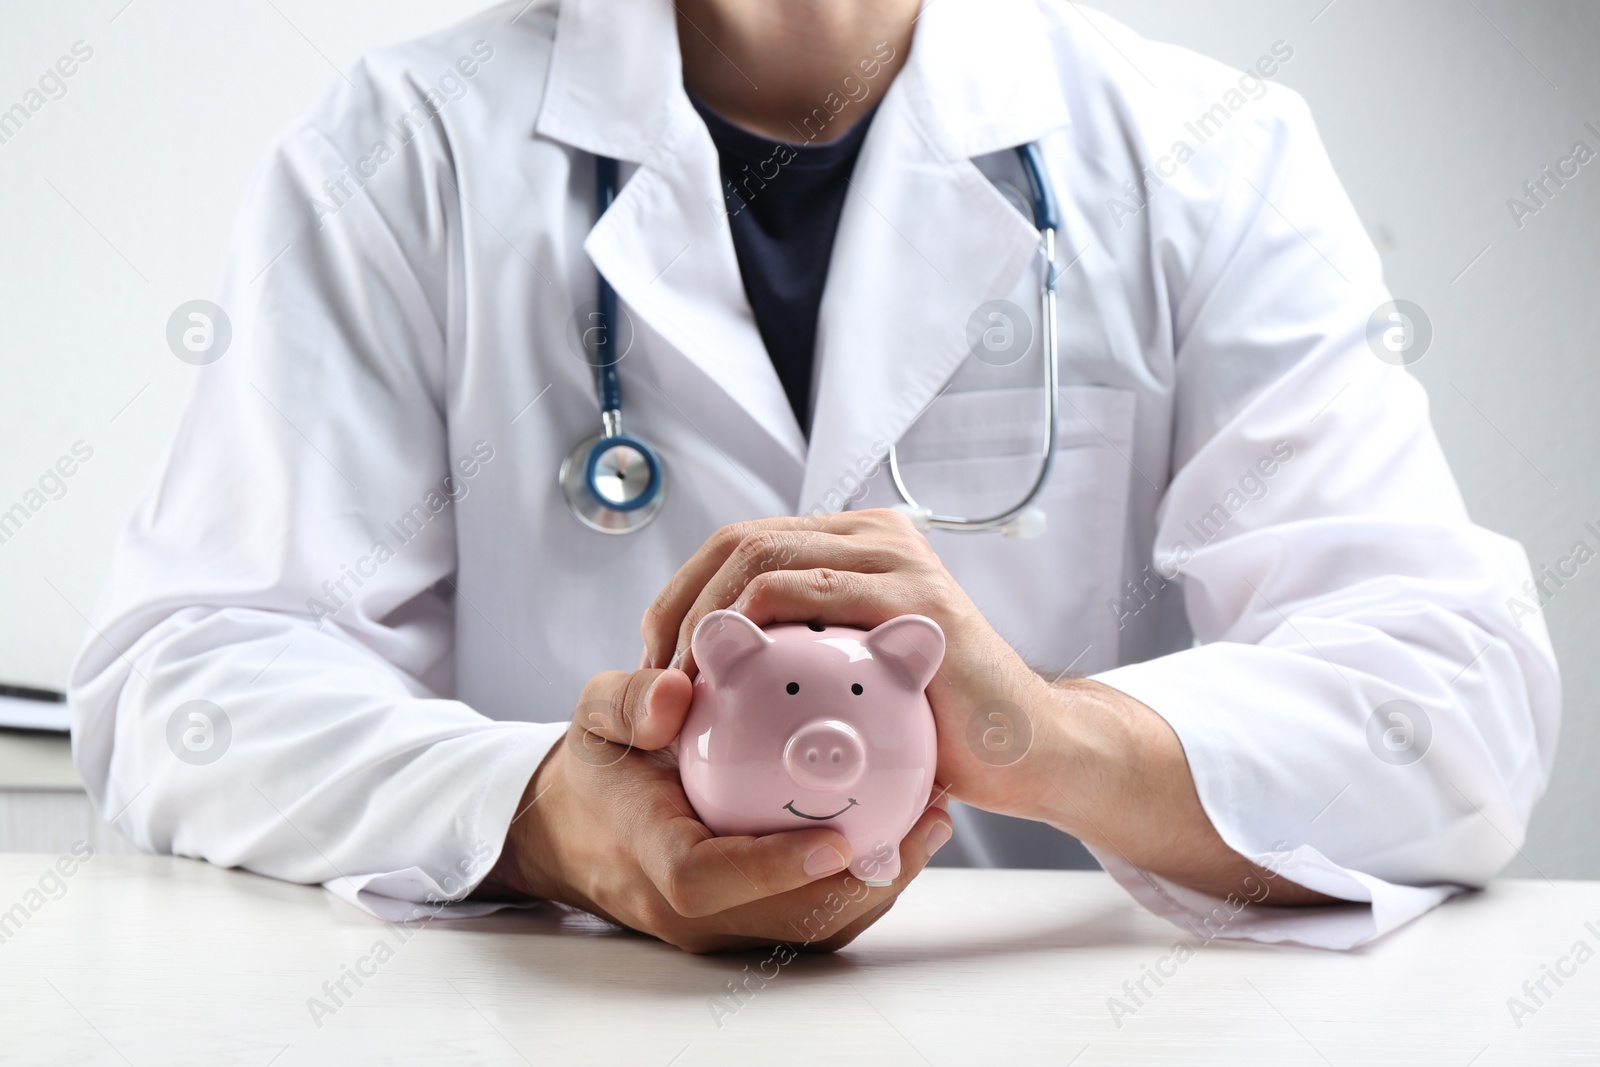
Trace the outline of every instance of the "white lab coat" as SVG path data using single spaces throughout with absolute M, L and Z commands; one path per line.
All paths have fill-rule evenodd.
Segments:
M 746 300 L 722 205 L 714 146 L 682 89 L 673 17 L 667 0 L 516 0 L 421 41 L 370 54 L 277 144 L 245 200 L 221 303 L 233 322 L 232 348 L 205 368 L 167 460 L 123 535 L 73 683 L 75 759 L 94 803 L 140 846 L 316 884 L 391 918 L 467 894 L 493 864 L 523 788 L 594 673 L 637 663 L 642 609 L 710 532 L 733 520 L 893 502 L 875 458 L 898 439 L 910 488 L 935 508 L 973 514 L 1004 506 L 1030 481 L 1039 429 L 1038 234 L 1004 192 L 1020 181 L 1011 147 L 1041 141 L 1061 206 L 1062 420 L 1043 538 L 932 533 L 932 543 L 990 620 L 1039 670 L 1087 672 L 1155 708 L 1182 738 L 1202 804 L 1227 844 L 1307 886 L 1371 906 L 1290 913 L 1231 907 L 1099 857 L 1139 901 L 1201 933 L 1348 947 L 1384 932 L 1499 871 L 1513 854 L 1550 770 L 1558 724 L 1559 682 L 1542 620 L 1507 613 L 1530 570 L 1520 546 L 1470 523 L 1411 376 L 1373 356 L 1364 328 L 1386 295 L 1377 258 L 1296 95 L 1281 86 L 1247 100 L 1234 70 L 1135 34 L 1074 4 L 946 0 L 926 8 L 905 69 L 887 90 L 858 71 L 839 91 L 882 98 L 853 177 L 820 314 L 814 418 L 809 448 L 765 352 Z M 659 446 L 670 482 L 655 524 L 627 538 L 591 533 L 565 509 L 555 472 L 572 444 L 598 428 L 594 388 L 572 324 L 594 295 L 597 266 L 621 294 L 627 427 Z M 996 298 L 1027 309 L 1036 338 L 1028 357 L 1006 368 L 969 356 L 968 319 Z M 1421 708 L 1432 733 L 1426 757 L 1407 766 L 1377 759 L 1367 731 L 1374 708 L 1399 698 Z M 204 765 L 174 758 L 168 720 L 192 699 L 222 707 L 232 732 L 222 757 Z M 595 223 L 592 152 L 624 160 L 621 196 Z M 1006 862 L 966 812 L 956 830 L 978 862 Z M 1162 179 L 1146 199 L 1124 185 L 1147 168 Z M 1182 138 L 1198 151 L 1181 165 L 1160 162 Z M 1205 145 L 1184 125 L 1212 109 Z

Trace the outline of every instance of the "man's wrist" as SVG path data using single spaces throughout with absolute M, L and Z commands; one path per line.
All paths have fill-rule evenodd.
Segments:
M 1021 814 L 1079 838 L 1092 840 L 1100 836 L 1093 811 L 1113 791 L 1131 743 L 1120 712 L 1114 706 L 1114 691 L 1083 677 L 1046 684 L 1033 710 L 1034 746 L 1020 765 L 1026 772 L 1026 811 Z
M 1016 670 L 1008 673 L 1005 689 L 978 704 L 968 717 L 954 720 L 972 760 L 962 760 L 951 786 L 955 798 L 998 814 L 1055 824 L 1061 784 L 1072 779 L 1073 748 L 1070 736 L 1070 696 L 1018 661 Z
M 546 799 L 559 774 L 559 755 L 566 742 L 564 734 L 551 748 L 531 777 L 517 805 L 516 813 L 508 827 L 501 852 L 494 866 L 471 896 L 477 899 L 512 902 L 554 898 L 551 881 L 545 870 L 545 862 L 550 856 L 544 833 L 543 809 L 539 805 L 540 799 Z

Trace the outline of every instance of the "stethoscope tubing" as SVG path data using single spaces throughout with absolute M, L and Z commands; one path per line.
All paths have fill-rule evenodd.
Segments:
M 605 276 L 598 273 L 597 309 L 602 327 L 595 345 L 595 373 L 597 394 L 602 414 L 613 413 L 620 419 L 622 404 L 613 331 L 617 313 L 617 294 Z M 619 165 L 616 159 L 604 156 L 595 158 L 597 197 L 597 218 L 602 217 L 614 201 L 619 183 L 618 176 Z
M 1011 508 L 987 517 L 973 518 L 937 514 L 919 505 L 907 486 L 899 465 L 896 445 L 890 444 L 887 460 L 891 479 L 898 494 L 910 510 L 918 527 L 974 532 L 1007 528 L 1033 506 L 1047 481 L 1052 467 L 1057 435 L 1059 376 L 1059 350 L 1057 297 L 1059 278 L 1056 256 L 1056 232 L 1059 225 L 1059 210 L 1044 167 L 1041 151 L 1035 142 L 1017 148 L 1030 189 L 1034 222 L 1041 235 L 1041 252 L 1045 261 L 1044 279 L 1041 288 L 1042 331 L 1044 354 L 1044 408 L 1045 428 L 1037 476 L 1026 494 Z

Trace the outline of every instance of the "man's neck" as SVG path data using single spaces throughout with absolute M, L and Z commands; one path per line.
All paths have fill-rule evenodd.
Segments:
M 685 84 L 714 111 L 754 133 L 782 141 L 821 142 L 836 139 L 870 110 L 904 64 L 921 0 L 675 0 Z

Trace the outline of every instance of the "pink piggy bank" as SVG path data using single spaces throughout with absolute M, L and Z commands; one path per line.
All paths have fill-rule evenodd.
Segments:
M 920 615 L 897 616 L 870 631 L 817 624 L 774 625 L 764 631 L 738 612 L 723 610 L 710 613 L 696 626 L 691 645 L 699 671 L 688 716 L 679 739 L 679 768 L 685 792 L 703 823 L 718 835 L 761 835 L 816 826 L 834 827 L 848 839 L 853 854 L 848 871 L 871 886 L 888 885 L 899 873 L 898 845 L 928 805 L 937 762 L 934 718 L 924 691 L 942 661 L 946 639 L 936 623 Z

